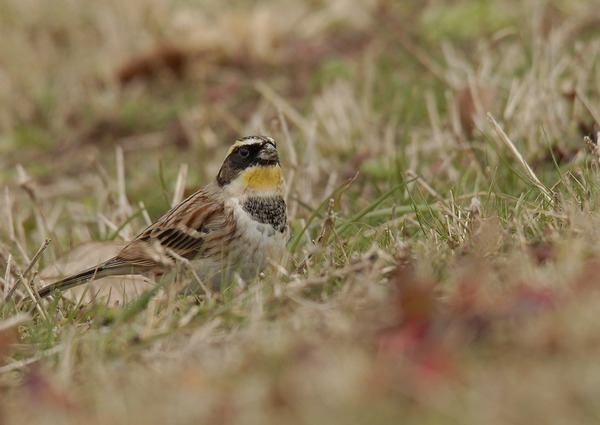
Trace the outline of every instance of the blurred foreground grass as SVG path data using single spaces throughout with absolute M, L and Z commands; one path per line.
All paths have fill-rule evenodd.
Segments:
M 584 135 L 596 144 L 600 122 L 599 7 L 584 1 L 472 2 L 316 1 L 218 2 L 6 0 L 0 3 L 0 256 L 3 293 L 16 285 L 14 296 L 0 304 L 0 423 L 214 423 L 418 423 L 598 423 L 598 346 L 600 216 L 596 213 L 599 156 L 585 152 Z M 264 133 L 278 139 L 287 178 L 291 226 L 290 261 L 257 282 L 195 297 L 178 297 L 172 286 L 124 300 L 116 293 L 110 304 L 62 301 L 45 304 L 29 315 L 19 299 L 28 296 L 21 280 L 36 286 L 64 254 L 83 243 L 101 241 L 87 251 L 101 251 L 131 237 L 168 208 L 174 198 L 191 192 L 214 176 L 229 144 L 241 135 Z M 31 259 L 46 239 L 52 241 L 35 262 Z

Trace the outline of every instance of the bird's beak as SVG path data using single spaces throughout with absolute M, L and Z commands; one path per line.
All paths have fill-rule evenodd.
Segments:
M 278 161 L 278 154 L 277 150 L 274 145 L 270 143 L 265 143 L 262 147 L 257 157 L 261 159 L 261 160 L 270 161 Z

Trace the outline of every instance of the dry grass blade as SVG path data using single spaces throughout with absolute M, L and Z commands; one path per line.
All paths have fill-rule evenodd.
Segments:
M 596 165 L 600 165 L 600 147 L 598 144 L 594 143 L 592 139 L 588 136 L 584 136 L 583 140 L 585 145 L 593 156 L 594 158 L 594 162 Z
M 334 209 L 335 201 L 332 197 L 329 201 L 325 219 L 323 223 L 321 231 L 317 240 L 317 245 L 323 247 L 328 243 L 329 238 L 334 231 L 335 233 L 335 213 Z
M 580 91 L 581 90 L 576 90 L 576 95 L 589 113 L 593 118 L 597 125 L 600 126 L 600 112 L 597 111 L 592 105 L 592 104 L 585 94 Z
M 207 298 L 211 298 L 211 290 L 206 286 L 189 260 L 177 254 L 176 252 L 169 248 L 167 248 L 166 251 L 167 254 L 172 257 L 179 263 L 183 265 L 192 275 Z
M 11 271 L 12 255 L 9 254 L 6 261 L 6 267 L 4 279 L 4 300 L 10 299 L 9 298 L 9 291 L 10 281 Z
M 49 357 L 56 354 L 61 352 L 65 347 L 58 345 L 49 349 L 42 351 L 37 355 L 24 359 L 15 361 L 2 366 L 0 366 L 0 375 L 2 375 L 13 371 L 22 369 L 32 364 L 37 362 L 46 357 Z
M 309 123 L 294 107 L 267 84 L 263 81 L 256 81 L 256 88 L 263 97 L 282 111 L 284 115 L 302 131 L 306 134 L 310 127 Z
M 330 198 L 329 201 L 325 219 L 323 222 L 320 233 L 317 239 L 316 244 L 318 247 L 322 248 L 326 246 L 332 233 L 335 233 L 335 213 L 334 208 L 336 203 L 334 198 Z M 303 273 L 306 269 L 308 262 L 313 255 L 313 252 L 310 252 L 296 268 L 293 273 Z
M 171 205 L 174 206 L 178 204 L 183 200 L 187 178 L 188 172 L 188 164 L 181 164 L 178 174 L 172 201 L 171 200 Z
M 26 268 L 23 272 L 19 274 L 19 278 L 15 282 L 12 288 L 8 292 L 3 301 L 6 302 L 11 298 L 19 283 L 23 282 L 25 287 L 29 289 L 29 293 L 33 301 L 36 302 L 39 297 L 36 298 L 31 291 L 31 289 L 24 280 L 24 279 L 30 272 L 34 266 L 40 258 L 42 254 L 47 248 L 51 241 L 50 239 L 46 239 L 42 244 L 31 260 Z
M 494 130 L 498 135 L 500 139 L 519 163 L 520 163 L 533 183 L 544 196 L 549 203 L 553 205 L 555 200 L 553 195 L 546 186 L 542 183 L 516 147 L 497 122 L 490 112 L 486 115 Z

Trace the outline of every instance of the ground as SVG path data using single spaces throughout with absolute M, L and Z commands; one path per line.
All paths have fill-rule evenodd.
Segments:
M 372 424 L 533 424 L 597 423 L 600 419 L 599 396 L 600 216 L 596 211 L 599 173 L 600 7 L 586 0 L 401 2 L 392 0 L 270 1 L 96 0 L 4 0 L 0 6 L 0 290 L 0 424 L 198 424 Z M 72 268 L 115 250 L 178 200 L 213 179 L 228 148 L 237 137 L 262 133 L 277 139 L 287 184 L 290 225 L 289 259 L 255 281 L 185 297 L 168 284 L 97 301 L 62 299 L 33 305 L 28 287 L 38 288 L 66 260 Z

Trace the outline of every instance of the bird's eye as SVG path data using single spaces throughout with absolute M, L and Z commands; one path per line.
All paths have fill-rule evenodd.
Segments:
M 239 153 L 240 157 L 245 158 L 247 158 L 250 154 L 249 148 L 243 147 L 239 150 Z

